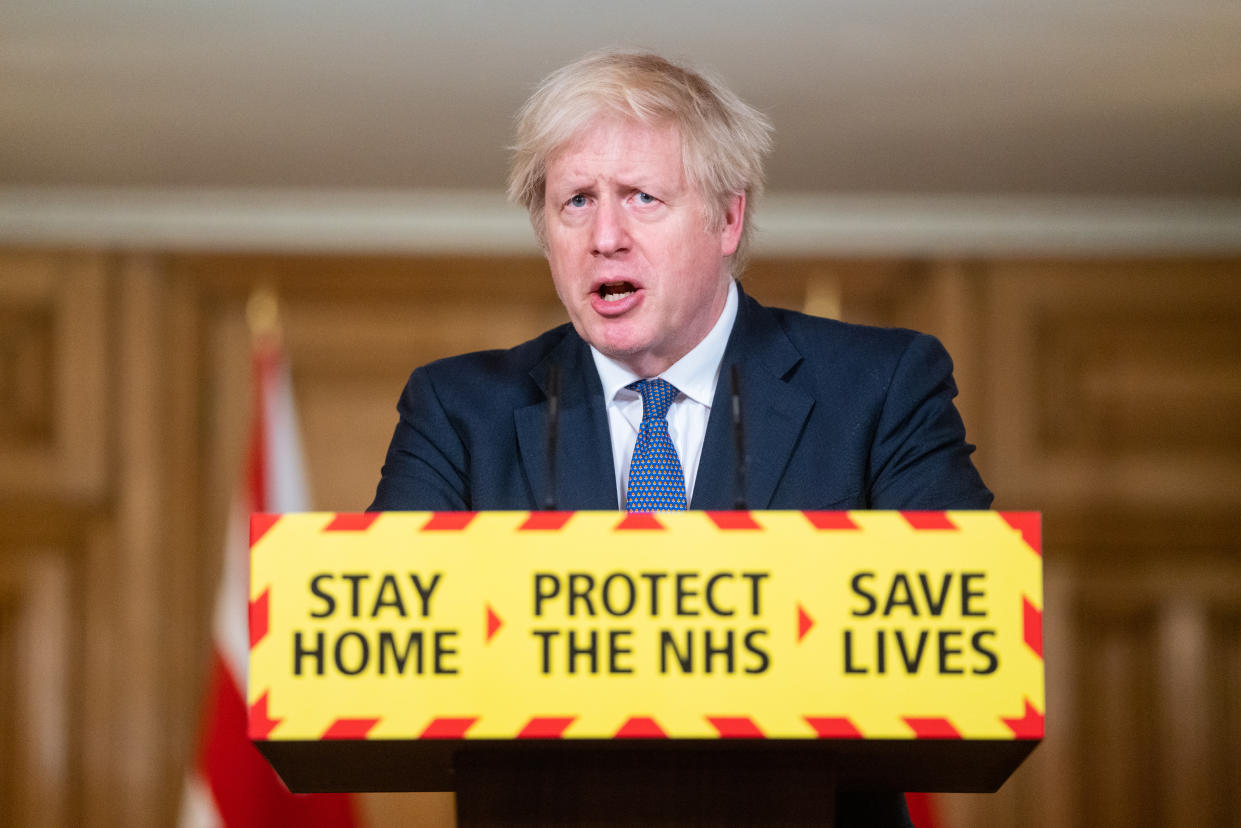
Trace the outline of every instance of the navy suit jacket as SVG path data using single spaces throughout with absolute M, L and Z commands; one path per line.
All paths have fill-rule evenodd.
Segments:
M 911 331 L 858 326 L 763 306 L 741 292 L 737 318 L 725 352 L 690 508 L 731 509 L 736 503 L 735 443 L 729 378 L 732 364 L 738 365 L 746 460 L 745 505 L 752 509 L 983 509 L 993 499 L 973 466 L 962 422 L 951 400 L 956 396 L 951 360 L 935 338 Z M 399 418 L 371 510 L 529 510 L 543 507 L 553 486 L 555 508 L 566 510 L 612 510 L 619 506 L 602 386 L 586 344 L 567 323 L 511 350 L 477 352 L 438 361 L 414 370 L 398 404 Z M 548 381 L 552 365 L 558 366 L 561 384 L 555 481 L 548 456 Z
M 732 509 L 736 504 L 735 441 L 731 401 L 731 365 L 738 365 L 746 458 L 745 505 L 753 509 L 985 509 L 993 499 L 972 464 L 962 421 L 952 402 L 956 394 L 950 358 L 935 338 L 911 331 L 856 326 L 763 306 L 741 293 L 737 318 L 724 355 L 691 504 L 692 509 Z M 542 508 L 553 485 L 555 508 L 566 510 L 617 510 L 618 496 L 602 387 L 587 345 L 567 323 L 511 350 L 478 352 L 438 361 L 414 370 L 398 404 L 399 418 L 371 510 L 528 510 Z M 841 792 L 836 799 L 836 826 L 910 826 L 903 796 L 891 793 Z M 552 365 L 558 366 L 561 386 L 555 480 L 548 459 L 548 385 Z

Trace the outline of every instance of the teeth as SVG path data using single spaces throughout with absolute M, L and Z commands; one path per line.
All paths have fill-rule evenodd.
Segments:
M 621 282 L 608 283 L 601 285 L 597 292 L 600 297 L 606 301 L 611 302 L 616 302 L 630 295 L 634 292 L 634 288 L 630 283 L 621 281 Z

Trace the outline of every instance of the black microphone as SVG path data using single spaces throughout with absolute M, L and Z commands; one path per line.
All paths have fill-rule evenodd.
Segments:
M 730 369 L 733 429 L 735 441 L 735 491 L 734 510 L 743 511 L 747 510 L 745 495 L 746 471 L 746 457 L 744 443 L 744 432 L 742 418 L 740 391 L 739 369 L 737 363 L 731 363 Z
M 549 367 L 546 386 L 548 395 L 547 426 L 548 485 L 543 502 L 544 511 L 556 511 L 558 429 L 560 394 L 560 369 L 558 363 L 552 363 Z

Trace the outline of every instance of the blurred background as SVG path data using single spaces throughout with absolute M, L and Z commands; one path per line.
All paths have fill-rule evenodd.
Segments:
M 359 511 L 370 502 L 407 372 L 440 355 L 519 342 L 564 320 L 524 214 L 502 198 L 512 114 L 543 75 L 588 50 L 609 45 L 644 46 L 712 69 L 775 122 L 778 135 L 746 289 L 764 301 L 857 322 L 914 327 L 939 335 L 956 360 L 960 408 L 997 507 L 1045 512 L 1047 740 L 997 795 L 941 798 L 943 825 L 1241 825 L 1241 146 L 1241 5 L 1235 0 L 1005 2 L 1001 0 L 841 0 L 697 3 L 645 0 L 603 7 L 555 2 L 165 2 L 9 0 L 0 9 L 0 824 L 129 826 L 174 824 L 198 723 L 228 502 L 239 478 L 251 394 L 245 301 L 259 284 L 278 291 L 316 508 Z M 451 795 L 369 795 L 360 801 L 369 824 L 452 824 Z

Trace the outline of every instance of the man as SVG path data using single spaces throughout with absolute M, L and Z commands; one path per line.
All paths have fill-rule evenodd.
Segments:
M 654 55 L 612 52 L 591 55 L 550 75 L 520 112 L 509 195 L 527 207 L 570 322 L 516 348 L 444 359 L 415 370 L 398 405 L 400 416 L 371 509 L 410 510 L 566 509 L 733 508 L 739 493 L 730 377 L 736 372 L 745 439 L 743 502 L 751 509 L 915 509 L 986 508 L 992 500 L 970 460 L 947 355 L 935 339 L 909 331 L 866 328 L 764 307 L 745 295 L 736 282 L 748 246 L 751 208 L 762 187 L 762 160 L 771 145 L 767 119 L 723 87 Z M 838 824 L 905 824 L 902 799 L 891 795 L 842 798 Z M 555 463 L 550 456 L 549 428 L 556 431 Z
M 642 401 L 633 381 L 662 377 L 678 390 L 666 420 L 686 481 L 686 501 L 691 508 L 729 508 L 735 500 L 730 384 L 732 365 L 738 366 L 747 455 L 744 501 L 749 508 L 986 508 L 991 498 L 971 464 L 962 424 L 952 404 L 951 362 L 935 340 L 912 333 L 857 327 L 759 306 L 734 282 L 748 243 L 751 206 L 762 187 L 762 159 L 771 144 L 768 121 L 723 87 L 650 54 L 605 53 L 589 56 L 552 74 L 528 101 L 520 116 L 509 194 L 527 207 L 571 323 L 507 352 L 486 352 L 436 362 L 415 371 L 399 403 L 400 417 L 372 509 L 529 509 L 543 506 L 548 494 L 561 509 L 614 509 L 627 504 L 628 468 L 641 424 Z M 559 376 L 558 463 L 548 459 L 548 386 L 553 374 Z

